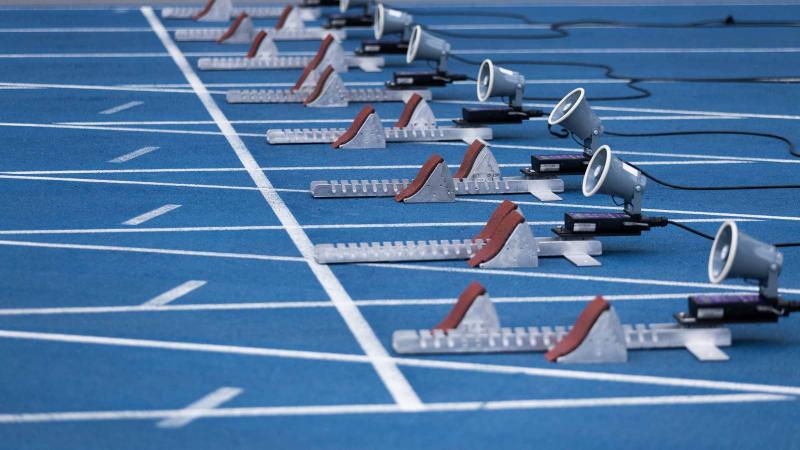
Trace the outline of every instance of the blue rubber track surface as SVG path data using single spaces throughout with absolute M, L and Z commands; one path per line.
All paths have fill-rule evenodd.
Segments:
M 201 72 L 195 67 L 199 56 L 245 54 L 248 44 L 178 43 L 177 47 L 246 146 L 236 152 L 139 7 L 91 10 L 0 9 L 0 186 L 0 449 L 419 448 L 798 448 L 800 323 L 792 316 L 776 324 L 734 326 L 728 362 L 703 363 L 686 350 L 632 351 L 626 364 L 574 365 L 549 364 L 540 353 L 401 358 L 390 347 L 393 330 L 434 327 L 471 280 L 486 285 L 504 326 L 569 326 L 592 297 L 606 295 L 624 323 L 669 323 L 691 293 L 743 292 L 755 287 L 735 279 L 713 287 L 706 277 L 710 242 L 671 226 L 631 238 L 603 238 L 602 267 L 578 268 L 564 259 L 542 258 L 538 269 L 472 270 L 463 261 L 331 266 L 331 277 L 316 269 L 284 226 L 293 217 L 312 243 L 462 239 L 474 236 L 504 196 L 462 197 L 450 204 L 400 204 L 391 199 L 314 200 L 307 191 L 311 180 L 411 178 L 433 152 L 457 166 L 468 146 L 463 143 L 391 144 L 384 150 L 334 150 L 327 145 L 270 146 L 264 139 L 266 128 L 345 127 L 364 105 L 311 109 L 298 105 L 235 105 L 224 102 L 230 88 L 289 87 L 301 71 Z M 791 27 L 668 29 L 609 27 L 570 28 L 568 39 L 481 39 L 481 33 L 548 33 L 491 13 L 519 12 L 541 23 L 583 19 L 679 23 L 734 17 L 741 20 L 800 20 L 800 6 L 492 7 L 414 5 L 417 22 L 432 28 L 473 34 L 472 38 L 448 38 L 455 53 L 474 60 L 594 62 L 612 65 L 618 74 L 634 77 L 797 77 L 800 72 L 800 29 Z M 734 130 L 774 133 L 798 141 L 800 89 L 796 83 L 643 83 L 653 96 L 641 100 L 591 102 L 608 130 L 633 133 L 690 130 Z M 688 185 L 797 183 L 800 164 L 778 141 L 739 136 L 628 138 L 607 136 L 603 139 L 621 156 L 665 180 Z M 736 220 L 743 231 L 766 242 L 800 241 L 797 191 L 685 192 L 650 183 L 644 198 L 645 213 L 677 219 L 712 235 L 724 220 Z M 508 64 L 527 78 L 526 97 L 558 98 L 582 85 L 590 98 L 634 94 L 623 83 L 607 81 L 599 69 Z M 574 142 L 550 136 L 541 118 L 519 125 L 494 127 L 492 149 L 506 176 L 527 165 L 532 155 L 579 151 Z M 567 211 L 619 211 L 608 196 L 583 197 L 579 177 L 567 177 L 563 201 L 543 203 L 531 196 L 513 195 L 537 236 L 547 236 Z M 473 82 L 434 89 L 431 107 L 443 124 L 477 101 Z M 800 299 L 800 250 L 786 247 L 781 286 L 785 299 Z M 354 68 L 341 76 L 346 83 L 387 81 L 394 70 L 407 70 L 402 57 L 388 56 L 384 72 L 366 73 Z M 261 193 L 239 156 L 250 154 L 275 190 Z M 319 42 L 276 42 L 282 53 L 313 55 Z M 177 28 L 225 25 L 161 19 L 157 9 L 155 22 L 171 33 Z M 375 104 L 382 119 L 395 121 L 403 104 Z M 349 30 L 344 48 L 351 52 L 372 30 Z M 478 68 L 450 59 L 449 70 L 474 76 Z M 180 206 L 140 222 L 132 220 L 167 205 Z M 529 101 L 549 113 L 555 101 Z M 182 410 L 198 403 L 207 405 L 193 416 Z M 285 203 L 277 213 L 264 195 Z M 428 64 L 416 61 L 409 69 L 426 70 Z M 165 306 L 140 308 L 151 301 Z

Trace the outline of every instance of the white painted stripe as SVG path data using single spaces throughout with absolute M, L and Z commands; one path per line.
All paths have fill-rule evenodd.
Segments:
M 161 428 L 180 428 L 204 416 L 211 410 L 241 394 L 243 390 L 239 388 L 229 387 L 222 387 L 194 402 L 183 409 L 169 415 L 156 425 Z
M 33 83 L 18 83 L 0 82 L 0 88 L 13 89 L 13 88 L 22 89 L 58 89 L 81 90 L 119 91 L 128 92 L 145 92 L 168 93 L 193 93 L 188 89 L 151 88 L 96 85 L 53 84 Z
M 181 205 L 173 204 L 167 204 L 165 205 L 153 210 L 130 219 L 122 223 L 123 225 L 136 226 L 162 215 L 181 207 Z
M 761 162 L 800 164 L 800 158 L 763 158 L 732 156 L 717 156 L 705 154 L 670 153 L 666 152 L 650 152 L 632 151 L 613 149 L 616 154 L 640 156 L 667 157 L 700 159 L 733 160 Z M 568 153 L 581 153 L 584 151 L 573 147 L 531 146 L 518 145 L 498 144 L 494 143 L 490 145 L 492 149 L 508 149 L 525 150 L 548 151 Z M 458 146 L 463 147 L 463 144 L 448 142 L 430 142 L 425 145 L 452 146 Z
M 556 49 L 479 49 L 457 50 L 452 53 L 467 55 L 476 54 L 480 55 L 495 54 L 550 54 L 573 53 L 626 54 L 630 53 L 651 54 L 706 54 L 710 53 L 731 54 L 773 53 L 781 54 L 800 52 L 800 48 L 794 47 L 740 47 L 728 48 L 722 47 L 720 48 L 585 48 L 572 49 L 568 48 Z M 161 58 L 170 57 L 168 53 L 160 52 L 51 52 L 49 53 L 0 53 L 0 59 L 48 59 L 103 58 Z M 186 52 L 184 56 L 193 57 L 216 57 L 241 56 L 241 52 L 223 51 L 206 51 L 202 52 Z M 292 56 L 310 56 L 315 53 L 311 51 L 282 51 L 281 55 Z
M 422 404 L 417 411 L 405 410 L 395 404 L 362 404 L 283 406 L 197 409 L 192 412 L 203 418 L 275 417 L 286 416 L 334 415 L 410 413 L 457 412 L 472 412 L 484 410 L 516 410 L 640 406 L 744 403 L 795 400 L 790 396 L 767 394 L 743 394 L 686 395 L 590 398 L 546 399 L 514 400 L 479 402 L 443 402 Z M 133 420 L 154 420 L 181 414 L 181 410 L 111 410 L 103 411 L 46 412 L 38 413 L 0 414 L 0 422 L 9 424 Z
M 800 217 L 796 216 L 783 216 L 741 213 L 731 212 L 716 212 L 666 209 L 644 208 L 641 211 L 653 213 L 676 214 L 738 218 L 793 221 L 800 221 Z M 530 205 L 569 208 L 615 210 L 622 211 L 622 208 L 614 206 L 604 206 L 581 204 L 547 202 L 525 201 L 514 201 L 519 205 Z M 457 198 L 457 201 L 480 203 L 501 203 L 501 200 Z
M 86 183 L 128 185 L 153 186 L 188 188 L 235 190 L 257 191 L 259 189 L 255 187 L 218 185 L 211 185 L 184 183 L 154 182 L 144 181 L 79 178 L 54 177 L 36 176 L 14 175 L 0 175 L 0 179 L 10 179 L 48 181 L 56 181 Z M 282 189 L 274 189 L 280 192 L 308 193 L 307 189 Z
M 411 358 L 393 357 L 391 361 L 404 366 L 487 373 L 508 374 L 567 379 L 575 379 L 679 387 L 752 392 L 783 395 L 800 395 L 800 386 L 773 385 L 685 378 L 639 375 L 560 369 L 539 368 Z M 83 344 L 171 350 L 310 360 L 317 361 L 370 364 L 372 360 L 366 355 L 239 346 L 110 337 L 54 333 L 31 332 L 15 330 L 0 330 L 0 338 L 18 339 Z M 413 411 L 403 407 L 398 404 L 401 409 Z
M 148 173 L 193 173 L 216 172 L 240 172 L 246 170 L 241 168 L 155 168 L 153 169 L 100 169 L 76 170 L 15 171 L 0 172 L 0 175 L 32 175 L 36 176 L 47 175 L 74 174 L 78 175 L 91 174 L 125 174 Z M 323 171 L 327 172 L 334 171 L 361 170 L 388 170 L 419 169 L 420 165 L 416 164 L 408 164 L 404 165 L 363 165 L 341 166 L 284 166 L 260 167 L 261 171 Z M 695 162 L 703 164 L 724 163 L 733 163 L 759 162 L 755 161 L 733 159 L 722 159 L 704 160 L 699 159 L 690 161 L 630 161 L 638 165 L 683 165 Z M 498 166 L 504 168 L 516 168 L 529 167 L 531 164 L 519 163 L 503 163 Z M 795 160 L 784 160 L 788 162 Z
M 477 49 L 455 50 L 452 54 L 471 55 L 484 55 L 503 54 L 507 55 L 518 54 L 709 54 L 728 54 L 779 53 L 800 53 L 800 47 L 758 47 L 748 48 L 744 47 L 696 48 L 634 48 L 617 47 L 615 48 L 542 48 L 520 49 Z
M 335 306 L 330 301 L 324 300 L 314 301 L 313 300 L 297 301 L 194 304 L 152 306 L 147 304 L 131 306 L 54 307 L 38 308 L 12 308 L 0 309 L 0 316 L 44 315 L 116 314 L 121 313 L 152 313 L 175 312 L 255 310 L 331 308 Z M 355 304 L 360 307 L 389 307 L 450 305 L 456 302 L 455 298 L 433 298 L 431 299 L 390 299 L 356 300 Z M 499 304 L 508 303 L 548 303 L 587 302 L 593 300 L 597 295 L 574 295 L 570 296 L 510 297 L 491 297 L 493 303 Z M 616 302 L 629 301 L 684 300 L 690 296 L 706 294 L 709 292 L 691 292 L 688 293 L 604 295 L 605 300 Z M 739 291 L 725 292 L 725 294 L 745 295 L 749 293 Z
M 14 246 L 55 249 L 81 250 L 123 252 L 153 254 L 212 257 L 255 260 L 289 262 L 305 262 L 305 259 L 301 257 L 279 256 L 258 254 L 234 253 L 228 252 L 215 252 L 186 250 L 115 246 L 72 244 L 7 240 L 0 240 L 0 246 Z
M 722 290 L 758 291 L 758 286 L 751 286 L 680 281 L 674 280 L 665 280 L 600 276 L 566 274 L 560 273 L 527 272 L 510 270 L 494 269 L 477 269 L 461 267 L 433 266 L 421 264 L 375 263 L 365 263 L 360 265 L 378 268 L 410 270 L 415 271 L 426 271 L 446 273 L 465 273 L 477 276 L 485 276 L 492 275 L 550 279 L 594 282 L 620 284 L 628 284 L 654 286 L 665 286 Z M 781 288 L 779 292 L 787 294 L 800 294 L 800 289 Z
M 800 120 L 800 115 L 787 115 L 771 114 L 749 113 L 739 113 L 708 111 L 665 109 L 657 108 L 641 108 L 610 106 L 598 106 L 592 105 L 592 109 L 598 111 L 617 111 L 641 113 L 672 114 L 704 115 L 764 119 L 789 120 Z M 431 100 L 435 103 L 465 105 L 505 105 L 505 103 L 499 102 L 485 102 L 462 100 Z M 545 108 L 551 109 L 556 105 L 552 103 L 525 103 L 526 106 Z
M 76 229 L 35 229 L 13 230 L 0 230 L 0 235 L 33 235 L 56 234 L 89 234 L 140 233 L 185 232 L 227 232 L 285 230 L 282 225 L 247 225 L 241 226 L 170 227 Z M 485 222 L 476 221 L 472 222 L 425 222 L 391 223 L 332 224 L 316 224 L 302 225 L 302 229 L 330 229 L 334 230 L 347 229 L 419 228 L 480 227 L 485 226 Z M 677 223 L 718 223 L 732 219 L 724 217 L 720 218 L 674 219 Z M 533 226 L 550 226 L 563 224 L 563 221 L 526 221 Z M 742 219 L 736 218 L 736 222 L 759 222 L 763 220 L 751 219 Z
M 99 112 L 99 114 L 109 115 L 142 105 L 145 102 L 139 101 L 133 101 L 114 107 Z
M 121 163 L 129 161 L 133 159 L 154 151 L 159 149 L 161 147 L 153 146 L 147 146 L 126 154 L 120 156 L 109 161 L 109 163 Z
M 307 264 L 329 296 L 393 398 L 402 409 L 417 410 L 422 407 L 422 402 L 389 355 L 349 295 L 328 266 L 317 264 L 313 257 L 313 245 L 289 209 L 258 165 L 249 150 L 220 109 L 179 49 L 172 40 L 150 7 L 142 7 L 141 10 L 150 25 L 209 113 L 225 136 L 237 156 L 283 226 L 287 228 L 287 233 L 306 260 Z
M 663 280 L 575 275 L 571 274 L 524 272 L 504 270 L 480 269 L 404 264 L 361 264 L 365 266 L 381 268 L 430 271 L 492 275 L 499 275 L 584 281 L 660 286 L 673 286 L 722 290 L 736 290 L 757 291 L 759 287 L 677 281 L 673 280 Z M 7 240 L 0 240 L 0 246 L 16 246 L 61 249 L 111 251 L 175 255 L 212 257 L 292 262 L 308 262 L 306 258 L 257 254 L 217 252 L 149 248 L 55 243 Z M 779 292 L 787 294 L 800 294 L 800 289 L 780 288 Z
M 190 280 L 153 298 L 142 304 L 143 307 L 162 307 L 183 296 L 205 285 L 207 282 L 203 280 Z
M 664 121 L 687 120 L 693 121 L 706 120 L 742 120 L 742 117 L 736 117 L 700 115 L 695 116 L 685 115 L 639 115 L 637 116 L 599 116 L 602 121 Z M 62 125 L 115 126 L 174 125 L 212 125 L 213 121 L 194 120 L 190 121 L 168 120 L 166 121 L 101 121 L 79 122 L 58 122 Z M 302 119 L 269 119 L 247 120 L 231 120 L 231 124 L 307 124 L 352 123 L 352 119 L 323 118 L 321 119 L 306 118 Z M 436 118 L 439 123 L 448 123 L 458 118 L 452 117 Z M 380 119 L 385 123 L 395 123 L 398 119 L 392 118 Z M 532 121 L 547 121 L 547 116 L 528 119 Z
M 111 127 L 95 126 L 83 126 L 56 124 L 20 123 L 0 122 L 0 126 L 7 127 L 20 127 L 43 128 L 64 129 L 87 130 L 109 131 L 132 132 L 143 132 L 150 133 L 171 134 L 204 135 L 211 135 L 218 136 L 223 133 L 215 131 L 187 130 L 160 129 L 142 128 Z M 241 136 L 264 138 L 264 133 L 240 133 Z

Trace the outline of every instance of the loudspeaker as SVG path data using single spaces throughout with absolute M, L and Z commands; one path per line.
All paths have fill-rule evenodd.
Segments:
M 346 12 L 350 8 L 359 6 L 368 7 L 372 0 L 339 0 L 339 8 L 342 13 Z
M 446 67 L 447 57 L 450 50 L 450 44 L 444 40 L 436 37 L 422 30 L 422 26 L 418 25 L 413 28 L 410 39 L 406 60 L 409 64 L 417 59 L 424 60 L 438 61 L 437 71 L 442 72 L 446 72 Z
M 522 107 L 522 103 L 525 84 L 525 78 L 519 73 L 500 67 L 494 65 L 490 59 L 486 59 L 482 63 L 479 69 L 476 83 L 478 100 L 484 102 L 491 97 L 502 97 L 509 96 L 511 107 Z
M 713 283 L 719 283 L 728 278 L 738 278 L 758 280 L 761 287 L 762 295 L 771 298 L 777 298 L 777 278 L 781 270 L 783 260 L 783 256 L 775 246 L 757 240 L 740 231 L 735 221 L 725 221 L 718 230 L 709 256 L 708 267 L 709 280 Z
M 374 28 L 375 39 L 381 39 L 383 35 L 392 34 L 401 34 L 401 40 L 407 40 L 413 23 L 413 16 L 402 11 L 386 8 L 382 4 L 378 4 L 375 11 Z
M 599 136 L 603 134 L 604 128 L 600 120 L 590 107 L 585 97 L 585 90 L 582 88 L 577 88 L 565 96 L 556 106 L 549 115 L 548 120 L 549 125 L 560 125 L 579 138 L 583 142 L 585 147 L 595 151 L 599 145 Z
M 590 161 L 583 178 L 582 191 L 587 198 L 599 192 L 621 198 L 625 201 L 624 211 L 631 215 L 641 215 L 641 203 L 646 184 L 646 179 L 639 171 L 613 155 L 609 146 L 605 145 L 596 150 Z

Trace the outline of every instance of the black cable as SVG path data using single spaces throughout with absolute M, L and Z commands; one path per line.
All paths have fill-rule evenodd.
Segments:
M 696 235 L 712 241 L 715 239 L 714 236 L 709 235 L 702 232 L 698 230 L 677 222 L 671 220 L 667 220 L 668 223 L 675 226 L 685 230 Z
M 782 142 L 786 145 L 789 152 L 792 156 L 800 157 L 800 151 L 797 150 L 794 143 L 786 137 L 770 133 L 742 131 L 724 130 L 701 130 L 699 131 L 681 131 L 667 132 L 645 133 L 629 133 L 606 131 L 603 133 L 611 136 L 622 137 L 652 137 L 675 136 L 700 135 L 733 135 L 761 137 L 777 140 Z
M 676 226 L 698 236 L 702 237 L 708 240 L 715 240 L 715 237 L 702 232 L 698 230 L 677 222 L 670 220 L 666 220 L 670 224 Z M 770 244 L 778 248 L 795 247 L 800 247 L 800 242 L 787 242 L 783 243 Z
M 800 189 L 800 184 L 774 185 L 742 185 L 720 186 L 687 186 L 670 183 L 659 179 L 648 173 L 637 166 L 626 161 L 626 164 L 636 169 L 649 179 L 660 185 L 674 189 L 682 190 L 705 191 L 717 191 L 740 190 L 792 189 Z

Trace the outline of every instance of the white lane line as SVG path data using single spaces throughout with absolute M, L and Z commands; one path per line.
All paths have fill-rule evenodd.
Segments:
M 172 187 L 185 188 L 220 189 L 225 190 L 237 190 L 256 191 L 260 188 L 243 186 L 211 185 L 184 183 L 154 182 L 125 180 L 101 179 L 79 178 L 56 177 L 36 176 L 14 175 L 0 175 L 0 179 L 10 179 L 48 181 L 74 182 L 83 183 L 106 184 L 131 185 Z M 288 189 L 280 188 L 275 191 L 283 192 L 308 193 L 308 189 Z
M 112 126 L 141 126 L 164 125 L 213 125 L 214 121 L 194 120 L 189 121 L 175 120 L 168 120 L 164 121 L 99 121 L 77 122 L 58 122 L 58 124 L 67 125 Z M 651 115 L 621 116 L 599 116 L 602 121 L 655 121 L 662 120 L 666 121 L 679 120 L 742 120 L 738 117 L 717 116 L 699 115 L 695 116 L 685 115 Z M 307 119 L 269 119 L 247 120 L 231 120 L 231 124 L 299 124 L 316 123 L 322 124 L 335 123 L 352 123 L 351 119 L 324 118 L 320 119 L 309 118 Z M 435 120 L 439 122 L 444 123 L 452 122 L 457 117 L 442 117 Z M 380 122 L 393 123 L 397 122 L 397 118 L 383 118 Z M 532 121 L 547 121 L 547 116 L 528 119 Z
M 800 158 L 762 158 L 738 156 L 719 156 L 704 154 L 695 154 L 660 152 L 652 152 L 632 151 L 615 149 L 615 153 L 626 155 L 642 156 L 663 157 L 688 158 L 702 160 L 733 160 L 757 162 L 800 164 Z M 572 147 L 538 146 L 513 145 L 505 144 L 491 144 L 492 149 L 504 149 L 544 151 L 550 152 L 577 153 L 582 153 L 582 150 Z M 425 145 L 450 146 L 458 146 L 463 147 L 463 144 L 448 142 L 430 142 Z M 780 153 L 780 151 L 773 150 L 770 152 Z M 787 155 L 789 153 L 784 150 Z
M 4 27 L 0 29 L 0 33 L 96 33 L 135 32 L 148 32 L 150 31 L 149 27 L 33 27 L 19 28 Z
M 794 120 L 800 120 L 800 115 L 785 115 L 771 114 L 749 113 L 740 113 L 709 111 L 684 110 L 653 108 L 643 108 L 608 106 L 597 106 L 591 105 L 593 109 L 599 111 L 615 111 L 639 113 L 670 114 L 704 115 L 746 118 L 765 119 Z M 435 103 L 465 105 L 505 105 L 505 103 L 499 102 L 485 102 L 462 100 L 431 100 Z M 524 103 L 527 106 L 551 109 L 556 105 L 552 103 Z
M 275 190 L 270 181 L 261 170 L 247 147 L 236 132 L 205 87 L 150 7 L 142 7 L 141 11 L 162 43 L 230 144 L 239 159 L 271 208 L 281 222 L 287 229 L 287 233 L 306 260 L 307 264 L 329 296 L 391 395 L 401 408 L 416 410 L 422 408 L 422 403 L 408 381 L 393 361 L 380 341 L 349 295 L 328 266 L 317 264 L 313 257 L 313 245 L 294 216 Z
M 507 55 L 520 54 L 705 54 L 709 53 L 718 54 L 786 53 L 800 53 L 800 47 L 760 47 L 747 48 L 743 47 L 721 48 L 633 48 L 616 47 L 618 48 L 545 48 L 523 49 L 490 49 L 484 50 L 480 49 L 454 50 L 452 54 L 472 55 L 503 54 Z
M 61 89 L 84 90 L 118 91 L 131 92 L 144 92 L 167 93 L 193 93 L 188 89 L 152 88 L 97 85 L 52 84 L 34 83 L 20 83 L 0 82 L 0 88 L 11 89 Z
M 99 114 L 108 115 L 114 114 L 122 111 L 142 105 L 145 102 L 139 101 L 132 101 L 127 103 L 101 111 Z
M 433 266 L 421 264 L 375 263 L 362 263 L 361 265 L 377 268 L 410 270 L 415 271 L 427 271 L 445 273 L 461 273 L 470 274 L 475 276 L 484 275 L 512 276 L 519 277 L 565 280 L 620 284 L 628 284 L 654 286 L 664 286 L 724 290 L 759 291 L 758 286 L 751 286 L 680 281 L 674 280 L 666 280 L 602 276 L 580 275 L 557 273 L 529 272 L 497 269 L 476 269 L 460 267 Z M 789 294 L 800 294 L 800 289 L 781 288 L 779 292 Z
M 711 216 L 733 218 L 759 219 L 772 220 L 795 221 L 800 221 L 800 217 L 796 216 L 782 216 L 728 212 L 717 212 L 663 209 L 648 208 L 641 209 L 646 212 L 670 214 L 680 214 L 704 216 Z M 525 205 L 588 209 L 617 210 L 622 211 L 622 208 L 614 206 L 600 206 L 594 205 L 547 202 L 527 201 L 514 201 L 519 205 Z M 502 203 L 501 200 L 457 198 L 457 201 L 479 203 Z
M 187 425 L 193 421 L 205 416 L 208 412 L 229 401 L 243 392 L 241 388 L 227 387 L 222 387 L 192 403 L 186 407 L 169 415 L 156 425 L 161 428 L 179 428 Z
M 211 257 L 284 262 L 305 262 L 305 258 L 299 257 L 281 256 L 258 254 L 237 253 L 227 252 L 217 252 L 186 250 L 139 247 L 110 246 L 100 245 L 67 244 L 59 243 L 39 242 L 7 240 L 0 240 L 0 246 L 14 246 L 56 249 L 79 250 L 122 252 L 171 255 Z
M 334 306 L 330 301 L 316 300 L 286 301 L 264 302 L 192 304 L 156 306 L 147 305 L 117 306 L 21 308 L 12 308 L 0 309 L 0 316 L 101 314 L 212 311 L 266 310 L 281 309 L 301 309 L 330 308 Z M 432 298 L 430 299 L 390 299 L 356 300 L 355 304 L 360 307 L 390 307 L 451 305 L 456 302 L 456 298 Z M 492 297 L 492 302 L 497 304 L 508 303 L 514 304 L 545 303 L 586 302 L 593 300 L 597 295 L 573 295 L 567 296 L 518 297 Z M 645 294 L 603 295 L 604 299 L 615 302 L 630 301 L 683 300 L 690 296 L 706 294 L 709 292 L 691 292 L 687 293 Z M 729 294 L 743 295 L 748 294 L 740 291 L 723 292 Z
M 361 264 L 368 267 L 460 273 L 513 276 L 539 278 L 631 284 L 657 286 L 674 286 L 720 290 L 734 290 L 757 291 L 759 287 L 722 284 L 717 284 L 668 280 L 573 275 L 569 274 L 530 272 L 490 269 L 472 269 L 452 267 L 383 263 L 379 264 Z M 140 253 L 211 257 L 271 261 L 294 262 L 308 262 L 308 258 L 257 254 L 184 250 L 132 247 L 55 243 L 7 240 L 0 240 L 0 246 L 16 246 L 42 248 L 81 250 L 112 251 Z M 779 292 L 787 294 L 800 294 L 800 289 L 779 288 Z M 355 303 L 351 300 L 352 306 L 356 307 Z M 341 306 L 334 304 L 337 308 Z
M 160 129 L 144 128 L 117 127 L 93 126 L 84 126 L 53 124 L 27 123 L 22 123 L 0 122 L 0 126 L 5 127 L 42 128 L 64 129 L 87 130 L 107 131 L 128 132 L 142 132 L 149 133 L 172 134 L 201 135 L 211 135 L 218 136 L 223 133 L 215 131 L 187 130 Z M 239 135 L 243 136 L 263 138 L 264 133 L 242 133 Z
M 743 403 L 795 400 L 791 396 L 768 394 L 728 394 L 616 397 L 512 400 L 480 402 L 448 402 L 426 403 L 417 411 L 404 410 L 395 404 L 360 404 L 285 406 L 198 409 L 193 411 L 204 419 L 217 418 L 264 417 L 373 414 L 395 414 L 449 412 L 471 412 L 485 410 L 516 410 L 641 406 Z M 180 414 L 183 410 L 165 410 L 124 410 L 59 412 L 0 414 L 0 423 L 10 424 L 136 420 L 152 420 L 171 417 Z
M 205 285 L 208 281 L 200 280 L 190 280 L 151 299 L 141 305 L 143 307 L 162 307 L 183 296 Z
M 392 357 L 394 363 L 405 366 L 487 373 L 522 375 L 541 377 L 587 380 L 719 390 L 753 392 L 784 395 L 800 395 L 800 386 L 774 385 L 685 378 L 627 374 L 576 370 L 526 367 L 413 358 Z M 370 364 L 371 360 L 367 355 L 310 351 L 186 342 L 53 333 L 32 332 L 15 330 L 0 330 L 0 338 L 16 339 L 83 344 L 198 352 L 296 359 L 333 362 Z
M 251 231 L 270 231 L 285 230 L 282 225 L 246 225 L 244 226 L 217 226 L 195 227 L 159 227 L 137 228 L 108 228 L 86 229 L 34 229 L 12 230 L 0 230 L 0 235 L 8 235 L 87 234 L 142 233 L 183 232 L 228 232 Z M 334 230 L 347 229 L 422 228 L 483 227 L 487 223 L 478 221 L 472 222 L 425 222 L 391 223 L 332 224 L 316 224 L 302 225 L 303 229 L 309 230 L 328 229 Z M 732 218 L 717 218 L 675 219 L 676 222 L 685 223 L 721 223 Z M 531 226 L 551 226 L 563 224 L 563 221 L 527 221 Z M 762 222 L 758 219 L 744 219 L 734 218 L 738 222 Z
M 146 146 L 132 152 L 125 154 L 113 159 L 109 160 L 109 163 L 121 163 L 126 162 L 144 155 L 159 149 L 161 147 L 153 146 Z
M 167 204 L 158 208 L 135 217 L 128 220 L 121 224 L 131 226 L 136 226 L 172 211 L 182 206 L 181 205 L 175 204 Z
M 246 170 L 242 168 L 164 168 L 142 169 L 105 169 L 71 170 L 18 171 L 0 171 L 0 175 L 29 175 L 33 176 L 48 175 L 57 175 L 114 174 L 161 173 L 193 173 L 216 172 L 241 172 Z M 343 171 L 354 170 L 387 170 L 420 169 L 420 164 L 408 164 L 404 165 L 364 165 L 342 166 L 283 166 L 261 167 L 261 171 L 323 171 L 327 172 L 339 170 Z M 694 159 L 690 161 L 630 161 L 638 165 L 686 165 L 696 161 L 703 164 L 710 164 L 714 161 L 733 164 L 754 162 L 756 161 L 743 161 L 736 159 L 731 160 L 723 159 L 706 160 Z M 500 163 L 499 168 L 516 168 L 529 167 L 529 164 L 521 163 Z

